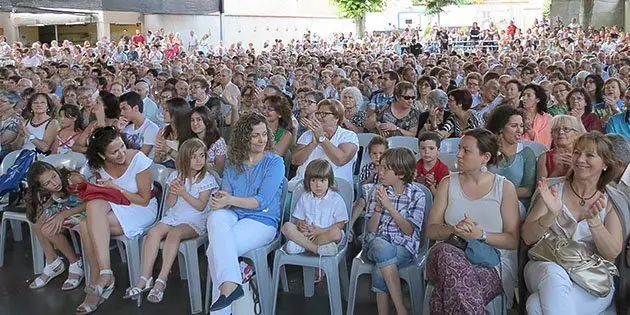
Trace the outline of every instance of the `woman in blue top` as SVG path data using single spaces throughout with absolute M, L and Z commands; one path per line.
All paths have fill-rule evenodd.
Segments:
M 264 116 L 256 113 L 248 113 L 240 117 L 234 128 L 228 150 L 228 160 L 225 167 L 221 191 L 217 192 L 211 199 L 211 206 L 213 210 L 209 215 L 207 224 L 209 241 L 209 246 L 207 251 L 209 272 L 212 279 L 213 303 L 210 309 L 212 315 L 231 314 L 230 304 L 244 295 L 241 284 L 242 280 L 238 257 L 253 249 L 263 246 L 274 239 L 280 219 L 282 188 L 285 170 L 282 158 L 271 151 L 273 147 L 273 138 Z
M 519 201 L 520 216 L 522 220 L 525 218 L 525 213 L 534 190 L 534 186 L 536 177 L 536 156 L 533 150 L 528 147 L 524 147 L 518 141 L 523 133 L 524 127 L 523 113 L 518 109 L 508 106 L 500 106 L 493 110 L 486 124 L 486 128 L 497 135 L 500 145 L 500 149 L 496 165 L 491 167 L 491 171 L 496 174 L 504 176 L 513 183 L 516 188 Z

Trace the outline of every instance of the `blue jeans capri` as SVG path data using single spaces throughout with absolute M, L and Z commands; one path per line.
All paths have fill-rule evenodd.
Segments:
M 388 289 L 380 269 L 394 264 L 399 269 L 412 264 L 414 260 L 414 256 L 406 248 L 392 244 L 388 237 L 386 236 L 374 233 L 371 233 L 366 235 L 364 242 L 364 248 L 366 251 L 367 259 L 375 263 L 375 265 L 372 270 L 372 291 L 378 293 L 389 293 Z

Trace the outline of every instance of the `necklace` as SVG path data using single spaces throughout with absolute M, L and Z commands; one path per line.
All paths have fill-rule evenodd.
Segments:
M 584 206 L 586 204 L 586 200 L 590 200 L 592 198 L 597 194 L 597 190 L 589 197 L 588 198 L 584 198 L 584 197 L 579 195 L 574 188 L 572 183 L 570 183 L 570 187 L 573 193 L 579 198 L 580 198 L 580 203 L 579 201 L 580 206 Z

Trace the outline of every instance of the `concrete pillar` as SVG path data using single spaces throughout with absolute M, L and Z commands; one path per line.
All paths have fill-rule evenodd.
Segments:
M 104 38 L 102 37 L 106 37 L 111 40 L 110 30 L 110 26 L 109 21 L 106 20 L 103 11 L 100 11 L 97 15 L 96 13 L 97 19 L 96 25 L 97 31 L 97 40 L 100 40 Z
M 624 25 L 624 29 L 627 30 L 629 29 L 630 25 L 630 0 L 626 0 L 625 3 L 625 12 Z
M 18 27 L 14 23 L 12 16 L 12 13 L 8 12 L 0 12 L 0 28 L 3 28 L 4 33 L 4 37 L 6 38 L 8 43 L 12 43 L 18 40 L 19 35 L 18 32 Z

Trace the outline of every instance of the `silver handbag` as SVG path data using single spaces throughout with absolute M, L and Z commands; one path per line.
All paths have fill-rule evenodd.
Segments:
M 608 296 L 614 286 L 613 276 L 619 276 L 618 270 L 614 263 L 610 262 L 594 252 L 585 245 L 562 236 L 553 236 L 547 233 L 528 251 L 529 258 L 536 261 L 554 262 L 563 267 L 569 275 L 571 280 L 590 294 L 601 298 Z

